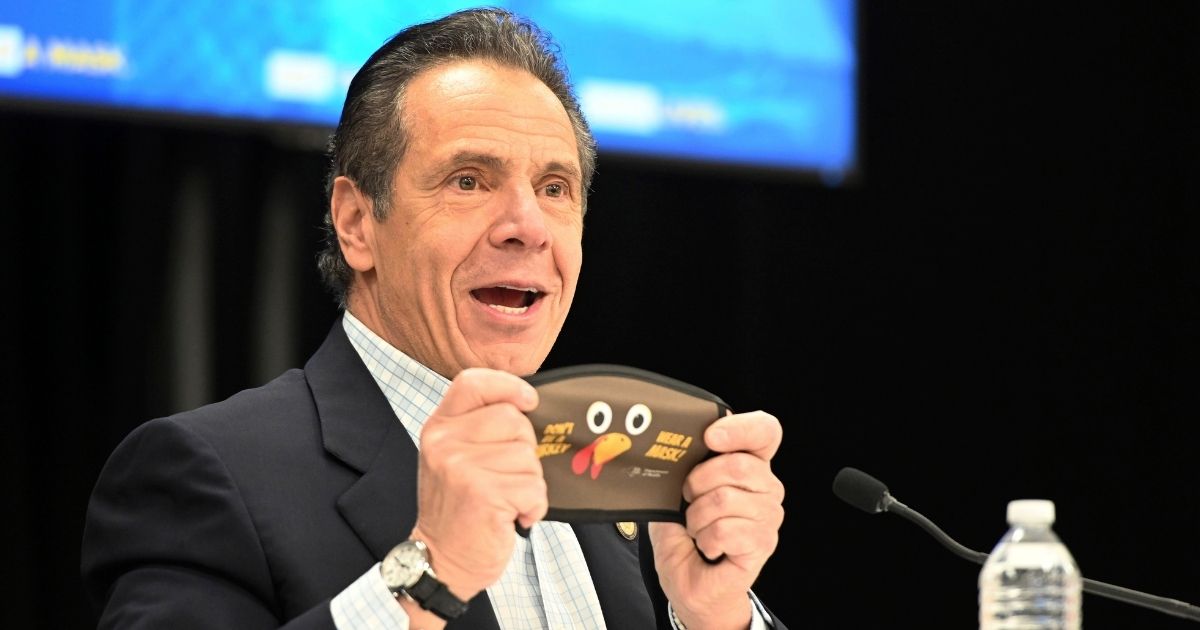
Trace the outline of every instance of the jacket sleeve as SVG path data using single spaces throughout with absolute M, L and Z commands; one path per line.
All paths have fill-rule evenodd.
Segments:
M 100 611 L 99 628 L 182 630 L 228 628 L 251 630 L 275 628 L 334 629 L 327 599 L 285 624 L 276 597 L 265 555 L 255 527 L 231 475 L 209 443 L 177 421 L 169 418 L 150 421 L 134 431 L 117 447 L 101 473 L 88 506 L 81 553 L 81 565 L 86 591 Z

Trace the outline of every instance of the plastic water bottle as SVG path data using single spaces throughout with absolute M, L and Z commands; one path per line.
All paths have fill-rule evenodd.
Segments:
M 1010 528 L 992 551 L 979 576 L 979 630 L 1079 630 L 1081 626 L 1082 577 L 1071 554 L 1052 529 L 1055 518 L 1054 502 L 1043 500 L 1019 500 L 1008 503 L 1007 518 Z

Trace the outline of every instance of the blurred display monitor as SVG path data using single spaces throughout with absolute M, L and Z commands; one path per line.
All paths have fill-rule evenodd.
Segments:
M 724 165 L 739 165 L 819 175 L 833 185 L 855 172 L 857 146 L 856 83 L 857 56 L 854 0 L 638 0 L 518 0 L 494 3 L 531 18 L 554 34 L 602 153 Z M 259 123 L 289 128 L 327 131 L 336 124 L 350 78 L 373 50 L 402 27 L 472 5 L 460 2 L 237 0 L 61 0 L 57 2 L 7 2 L 0 6 L 0 102 L 13 107 L 65 107 L 74 112 L 94 110 Z

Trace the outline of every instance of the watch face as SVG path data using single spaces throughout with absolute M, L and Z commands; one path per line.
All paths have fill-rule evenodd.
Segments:
M 424 572 L 427 566 L 427 557 L 424 545 L 416 541 L 406 541 L 393 549 L 381 563 L 381 573 L 386 585 L 391 589 L 407 588 L 415 584 Z

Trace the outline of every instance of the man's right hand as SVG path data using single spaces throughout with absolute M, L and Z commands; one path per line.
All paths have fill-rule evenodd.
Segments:
M 456 597 L 466 601 L 499 579 L 512 556 L 515 535 L 514 522 L 528 528 L 541 519 L 548 509 L 547 490 L 540 461 L 536 454 L 536 435 L 525 413 L 537 408 L 537 391 L 525 381 L 509 373 L 483 368 L 473 368 L 462 371 L 452 382 L 441 404 L 428 419 L 422 430 L 418 479 L 418 517 L 411 536 L 427 544 L 435 573 Z

